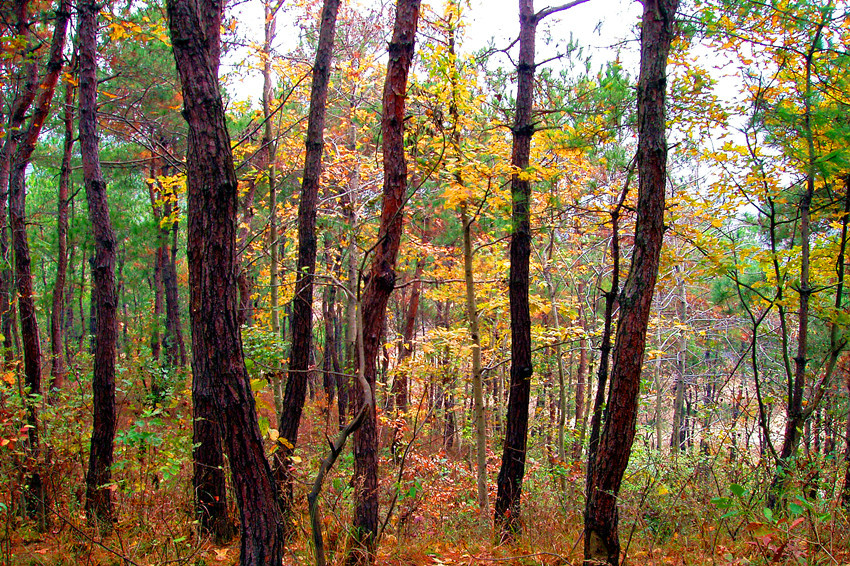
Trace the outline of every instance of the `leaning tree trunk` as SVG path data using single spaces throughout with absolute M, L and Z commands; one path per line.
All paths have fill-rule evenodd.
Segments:
M 280 437 L 286 440 L 275 454 L 275 473 L 282 486 L 281 505 L 285 518 L 291 513 L 293 502 L 293 485 L 290 460 L 297 438 L 300 421 L 307 390 L 308 372 L 312 343 L 313 284 L 317 251 L 316 222 L 318 192 L 321 173 L 326 107 L 336 22 L 340 0 L 325 0 L 322 12 L 319 40 L 313 72 L 310 107 L 307 130 L 305 164 L 299 208 L 298 227 L 299 240 L 295 290 L 292 302 L 292 343 L 290 355 L 289 371 L 278 424 Z
M 277 504 L 277 490 L 265 455 L 243 354 L 237 308 L 237 290 L 236 225 L 238 184 L 218 81 L 219 46 L 223 4 L 216 1 L 197 3 L 190 0 L 168 0 L 167 10 L 174 55 L 182 86 L 185 117 L 189 126 L 187 164 L 189 285 L 192 335 L 193 397 L 196 404 L 196 424 L 200 419 L 212 424 L 213 435 L 222 439 L 228 455 L 241 521 L 240 564 L 245 565 L 280 565 L 283 552 L 282 522 Z M 198 404 L 213 411 L 199 415 Z
M 635 239 L 630 271 L 619 299 L 620 315 L 616 338 L 607 407 L 607 418 L 593 462 L 589 466 L 584 533 L 585 541 L 584 552 L 586 564 L 620 564 L 617 498 L 634 439 L 642 363 L 644 357 L 646 334 L 663 239 L 667 149 L 665 137 L 665 106 L 667 58 L 674 35 L 675 17 L 679 0 L 645 0 L 641 40 L 641 67 L 638 88 L 638 130 L 639 136 L 637 158 L 639 185 Z
M 92 387 L 93 391 L 93 424 L 88 472 L 86 476 L 86 511 L 90 520 L 96 520 L 103 529 L 111 529 L 113 514 L 110 484 L 113 459 L 113 446 L 116 424 L 115 391 L 115 373 L 117 326 L 117 295 L 115 275 L 116 257 L 116 237 L 111 223 L 105 182 L 101 170 L 98 149 L 97 110 L 97 17 L 100 9 L 94 1 L 86 0 L 79 5 L 79 112 L 80 147 L 84 181 L 95 250 L 92 266 L 92 300 L 96 313 Z
M 403 228 L 403 210 L 407 189 L 407 165 L 404 152 L 404 120 L 408 76 L 413 54 L 420 4 L 420 0 L 398 0 L 392 39 L 389 44 L 389 58 L 382 102 L 383 113 L 381 124 L 384 178 L 381 220 L 369 276 L 362 299 L 363 360 L 362 371 L 374 397 L 377 355 L 381 345 L 387 303 L 396 281 L 395 267 Z M 378 444 L 375 403 L 366 412 L 363 423 L 354 436 L 354 466 L 355 504 L 353 522 L 354 547 L 348 561 L 352 564 L 369 564 L 373 562 L 378 531 L 378 483 L 377 479 L 378 457 L 377 452 Z M 364 392 L 359 393 L 356 410 L 365 404 Z
M 11 155 L 9 166 L 9 212 L 15 263 L 15 273 L 18 295 L 18 306 L 21 328 L 25 383 L 30 395 L 39 395 L 41 391 L 42 356 L 34 298 L 30 256 L 26 226 L 26 173 L 37 140 L 47 116 L 62 65 L 62 56 L 70 10 L 70 0 L 62 0 L 56 12 L 55 24 L 45 76 L 41 82 L 37 83 L 37 64 L 33 61 L 24 67 L 25 80 L 18 97 L 14 100 L 9 125 L 10 134 L 7 149 Z M 35 469 L 29 471 L 25 488 L 25 502 L 28 514 L 35 518 L 40 528 L 45 528 L 48 520 L 46 495 L 40 474 Z M 40 455 L 38 419 L 35 403 L 29 398 L 26 403 L 28 423 L 26 448 L 29 462 L 37 462 Z M 27 40 L 26 44 L 30 48 L 29 13 L 29 1 L 20 0 L 15 5 L 19 34 Z M 24 127 L 25 118 L 33 102 L 36 100 L 28 126 Z

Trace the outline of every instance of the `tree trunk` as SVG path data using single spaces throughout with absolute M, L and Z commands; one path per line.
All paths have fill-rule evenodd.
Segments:
M 238 314 L 238 322 L 240 326 L 253 326 L 254 306 L 253 292 L 255 284 L 255 277 L 244 264 L 244 254 L 249 244 L 251 236 L 249 228 L 254 218 L 254 199 L 256 191 L 256 182 L 251 178 L 248 182 L 248 189 L 241 203 L 242 215 L 238 222 L 237 237 L 237 262 L 239 269 L 237 282 L 239 303 Z
M 414 44 L 419 14 L 420 0 L 398 0 L 392 39 L 389 45 L 389 59 L 383 94 L 383 112 L 381 124 L 384 177 L 381 221 L 369 275 L 362 300 L 363 358 L 362 372 L 374 396 L 377 357 L 381 342 L 387 303 L 396 281 L 395 267 L 403 228 L 403 210 L 407 189 L 407 165 L 404 152 L 404 122 L 408 75 L 414 51 Z M 378 462 L 377 447 L 376 412 L 374 402 L 367 411 L 362 425 L 355 434 L 354 449 L 354 467 L 355 504 L 353 522 L 354 545 L 348 563 L 367 564 L 373 563 L 378 529 L 378 491 L 377 472 Z M 357 410 L 366 405 L 363 391 L 357 397 Z
M 176 219 L 168 225 L 162 228 L 162 239 L 163 258 L 161 275 L 165 292 L 166 325 L 165 342 L 166 358 L 169 368 L 184 368 L 187 363 L 187 355 L 182 332 L 177 275 L 177 240 L 179 223 Z M 177 215 L 177 196 L 174 192 L 166 197 L 163 214 L 166 219 Z M 172 239 L 169 247 L 168 239 Z
M 466 290 L 466 308 L 472 343 L 472 374 L 474 406 L 473 411 L 473 421 L 475 429 L 476 443 L 476 469 L 478 506 L 481 514 L 484 518 L 489 511 L 489 503 L 487 485 L 486 426 L 486 418 L 484 404 L 481 359 L 481 344 L 473 272 L 473 257 L 471 231 L 472 227 L 472 220 L 468 218 L 466 204 L 461 204 L 461 220 L 463 228 L 464 273 Z
M 531 240 L 530 223 L 531 187 L 528 179 L 515 172 L 511 179 L 512 209 L 512 230 L 510 246 L 510 264 L 509 287 L 511 330 L 511 354 L 510 387 L 502 462 L 497 483 L 498 489 L 495 504 L 495 521 L 503 536 L 509 538 L 520 529 L 520 504 L 526 457 L 530 391 L 532 373 L 529 298 L 529 264 Z M 515 120 L 513 126 L 513 142 L 511 164 L 519 173 L 529 168 L 531 139 L 534 132 L 532 118 L 535 65 L 535 39 L 538 20 L 534 12 L 532 0 L 519 0 L 520 17 L 519 60 L 517 67 L 518 79 Z
M 393 380 L 392 391 L 397 412 L 403 413 L 408 410 L 409 396 L 408 369 L 400 366 L 413 352 L 413 342 L 415 337 L 416 323 L 421 293 L 422 259 L 417 261 L 414 272 L 410 295 L 405 316 L 402 340 L 398 350 L 398 365 L 401 369 L 396 374 Z
M 768 494 L 767 504 L 771 509 L 775 508 L 781 498 L 787 476 L 787 470 L 796 454 L 799 446 L 803 429 L 808 418 L 818 405 L 817 401 L 811 400 L 804 409 L 804 397 L 807 385 L 809 308 L 811 296 L 816 291 L 811 285 L 810 276 L 811 236 L 811 206 L 815 190 L 816 159 L 811 120 L 812 90 L 812 78 L 814 57 L 819 48 L 822 31 L 825 23 L 821 22 L 816 28 L 814 37 L 805 55 L 805 84 L 803 126 L 807 140 L 807 172 L 805 188 L 800 198 L 799 208 L 800 273 L 799 284 L 796 290 L 799 296 L 798 310 L 797 351 L 794 360 L 793 378 L 788 385 L 785 427 L 782 446 L 778 458 L 776 469 Z
M 70 183 L 72 150 L 74 141 L 73 119 L 74 109 L 75 87 L 71 82 L 66 82 L 65 86 L 63 159 L 60 171 L 57 218 L 57 266 L 52 298 L 51 323 L 51 351 L 52 355 L 51 374 L 51 389 L 62 389 L 66 374 L 66 362 L 64 354 L 63 323 L 63 315 L 65 311 L 65 290 L 68 267 L 68 248 L 67 244 L 68 230 L 69 188 Z
M 79 29 L 78 33 L 80 90 L 79 101 L 79 135 L 85 187 L 95 251 L 92 267 L 92 301 L 96 314 L 92 385 L 93 391 L 93 425 L 89 463 L 86 478 L 86 510 L 90 521 L 96 521 L 103 530 L 110 530 L 114 519 L 111 494 L 111 468 L 113 461 L 113 446 L 116 424 L 115 389 L 115 372 L 117 329 L 117 293 L 115 276 L 116 258 L 116 237 L 111 223 L 105 182 L 101 171 L 98 148 L 97 103 L 97 19 L 100 7 L 93 1 L 87 0 L 79 5 Z
M 152 360 L 160 364 L 161 352 L 161 344 L 160 327 L 162 320 L 164 298 L 165 292 L 162 275 L 163 266 L 166 250 L 161 239 L 161 233 L 155 252 L 154 260 L 153 289 L 154 293 L 153 320 L 150 340 Z M 158 203 L 161 194 L 155 181 L 149 184 L 149 193 L 154 219 L 158 224 L 162 218 L 161 207 Z M 159 398 L 161 391 L 159 375 L 155 371 L 151 383 L 151 393 L 155 398 Z M 150 172 L 151 178 L 155 176 L 155 167 L 151 163 Z
M 614 352 L 605 426 L 589 473 L 584 534 L 585 541 L 584 552 L 586 564 L 608 563 L 616 566 L 620 559 L 617 498 L 634 439 L 642 363 L 644 358 L 646 333 L 663 240 L 667 150 L 665 136 L 665 103 L 667 58 L 673 38 L 678 0 L 644 0 L 644 8 L 641 41 L 641 62 L 638 89 L 638 131 L 639 135 L 637 159 L 639 186 L 634 250 L 629 274 L 620 298 L 620 314 Z
M 844 485 L 841 491 L 841 505 L 846 509 L 850 509 L 850 411 L 847 414 L 847 421 L 844 428 Z M 844 386 L 847 390 L 847 402 L 850 406 L 850 368 L 845 367 L 844 376 Z
M 289 371 L 278 425 L 280 437 L 287 440 L 275 454 L 275 469 L 276 477 L 283 487 L 281 506 L 285 519 L 291 513 L 293 502 L 293 482 L 289 471 L 291 466 L 289 460 L 297 440 L 300 421 L 306 396 L 312 343 L 313 285 L 317 250 L 316 227 L 317 202 L 324 144 L 324 129 L 329 78 L 331 67 L 336 21 L 340 0 L 325 0 L 322 12 L 319 39 L 314 67 L 306 141 L 305 165 L 299 206 L 298 227 L 299 238 L 295 290 L 292 302 L 292 315 L 291 319 L 292 343 L 289 359 Z
M 70 1 L 62 0 L 56 12 L 55 25 L 45 75 L 41 82 L 37 83 L 37 66 L 34 60 L 25 66 L 26 81 L 13 104 L 10 121 L 8 150 L 12 156 L 9 165 L 9 212 L 15 263 L 15 270 L 24 362 L 25 385 L 30 395 L 41 395 L 42 356 L 34 297 L 30 255 L 26 227 L 26 172 L 39 135 L 47 116 L 62 65 L 62 56 L 70 10 Z M 46 494 L 39 471 L 29 469 L 25 487 L 25 504 L 29 515 L 34 518 L 41 529 L 46 528 L 48 522 Z M 29 397 L 26 402 L 27 410 L 28 437 L 25 446 L 30 461 L 37 462 L 40 456 L 39 431 L 36 405 Z M 19 0 L 15 6 L 19 34 L 26 40 L 27 50 L 32 47 L 33 39 L 29 30 L 29 1 Z M 33 102 L 36 100 L 28 126 L 24 127 L 25 118 Z M 33 59 L 35 55 L 28 53 L 27 58 Z
M 679 347 L 677 352 L 675 394 L 673 410 L 673 418 L 670 446 L 672 454 L 676 454 L 686 449 L 687 429 L 683 412 L 686 388 L 685 375 L 687 348 L 687 340 L 684 328 L 687 314 L 687 303 L 683 276 L 679 274 L 677 282 L 679 287 L 678 321 L 680 326 L 679 331 Z M 675 266 L 675 271 L 679 273 L 679 266 Z
M 333 366 L 333 362 L 336 352 L 336 337 L 335 333 L 336 321 L 336 287 L 332 284 L 327 284 L 324 288 L 322 298 L 322 310 L 324 322 L 324 348 L 322 361 L 323 387 L 326 396 L 327 410 L 328 415 L 335 399 L 336 383 Z M 325 261 L 329 272 L 333 272 L 333 264 L 337 262 L 332 259 L 330 244 L 331 235 L 328 230 L 323 241 Z
M 583 332 L 579 340 L 579 365 L 576 379 L 575 406 L 575 431 L 584 431 L 585 415 L 584 407 L 588 373 L 588 327 L 585 309 L 585 282 L 579 282 L 577 289 L 577 293 L 579 304 L 579 318 Z M 578 438 L 572 448 L 572 457 L 577 460 L 581 457 L 582 452 L 583 434 L 579 434 Z M 563 442 L 561 430 L 564 426 L 561 422 L 559 429 L 560 447 Z M 559 364 L 562 363 L 559 355 Z
M 183 89 L 184 114 L 189 126 L 189 147 L 187 157 L 188 225 L 188 251 L 193 363 L 193 398 L 196 404 L 196 421 L 209 420 L 216 427 L 227 451 L 241 519 L 240 564 L 245 565 L 280 565 L 283 552 L 282 523 L 277 503 L 277 490 L 265 455 L 244 360 L 237 309 L 237 264 L 236 251 L 237 181 L 218 81 L 219 46 L 223 4 L 216 1 L 197 3 L 187 0 L 168 0 L 167 11 L 174 54 Z M 201 413 L 198 406 L 211 411 Z

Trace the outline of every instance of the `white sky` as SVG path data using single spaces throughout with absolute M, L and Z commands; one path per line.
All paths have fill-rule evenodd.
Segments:
M 639 48 L 634 31 L 641 15 L 641 4 L 636 0 L 590 0 L 585 3 L 548 17 L 538 26 L 537 45 L 537 60 L 542 61 L 564 52 L 564 47 L 571 37 L 584 50 L 583 55 L 591 55 L 595 68 L 619 56 L 628 73 L 636 76 L 639 57 Z M 517 0 L 469 0 L 466 31 L 463 48 L 472 51 L 487 46 L 492 38 L 496 48 L 505 48 L 517 37 L 519 29 Z M 236 16 L 239 28 L 238 35 L 260 41 L 263 34 L 263 13 L 260 1 L 250 0 L 239 6 Z M 258 100 L 261 90 L 261 81 L 257 75 L 250 78 L 241 78 L 235 98 Z M 281 42 L 297 41 L 297 35 L 287 32 L 286 13 L 284 9 L 278 22 L 278 51 L 284 52 L 293 47 Z M 225 58 L 222 71 L 226 73 L 245 56 L 237 51 Z M 563 0 L 551 2 L 535 2 L 535 11 L 562 4 Z M 494 60 L 494 65 L 512 66 L 504 56 Z M 394 1 L 382 0 L 388 10 L 394 9 Z M 438 10 L 442 0 L 431 0 L 430 4 Z M 360 0 L 364 5 L 381 0 Z

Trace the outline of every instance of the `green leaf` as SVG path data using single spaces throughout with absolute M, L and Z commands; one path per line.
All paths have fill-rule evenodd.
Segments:
M 804 512 L 804 508 L 800 505 L 796 503 L 789 503 L 788 508 L 791 513 L 795 516 L 797 516 L 803 513 Z
M 768 508 L 763 508 L 763 513 L 766 518 L 769 522 L 773 522 L 774 520 L 774 516 L 772 510 Z
M 735 496 L 739 497 L 743 497 L 746 493 L 746 489 L 740 485 L 734 483 L 729 486 L 730 490 Z

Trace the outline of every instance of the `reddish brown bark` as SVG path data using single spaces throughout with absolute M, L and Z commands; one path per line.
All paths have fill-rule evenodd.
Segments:
M 641 63 L 638 87 L 638 130 L 639 136 L 637 158 L 639 189 L 634 248 L 630 271 L 619 299 L 620 309 L 607 405 L 607 417 L 595 457 L 589 468 L 584 534 L 586 564 L 608 563 L 616 566 L 620 561 L 617 497 L 634 439 L 641 371 L 645 348 L 646 332 L 663 239 L 667 149 L 665 135 L 665 109 L 667 56 L 673 39 L 678 0 L 645 0 L 641 41 Z
M 242 351 L 240 328 L 237 319 L 237 266 L 236 248 L 237 180 L 218 82 L 219 38 L 223 4 L 217 1 L 197 3 L 190 0 L 169 0 L 167 9 L 173 49 L 182 86 L 185 117 L 189 126 L 187 162 L 189 281 L 192 336 L 193 398 L 195 402 L 196 444 L 199 424 L 206 425 L 222 440 L 228 455 L 241 521 L 240 563 L 244 565 L 280 565 L 283 551 L 282 524 L 277 503 L 277 490 L 265 455 Z M 215 451 L 217 439 L 202 446 Z M 207 462 L 196 462 L 196 474 L 199 467 Z
M 116 425 L 115 390 L 115 370 L 117 327 L 117 293 L 115 276 L 116 256 L 116 237 L 111 223 L 105 182 L 101 171 L 98 148 L 97 103 L 97 17 L 100 9 L 95 2 L 86 0 L 79 4 L 79 26 L 78 30 L 80 91 L 79 96 L 79 132 L 84 181 L 95 251 L 92 267 L 92 301 L 96 316 L 94 339 L 93 378 L 93 426 L 88 471 L 86 478 L 86 511 L 90 520 L 96 520 L 103 526 L 110 529 L 113 516 L 110 482 L 113 457 L 113 443 Z
M 404 152 L 404 121 L 408 76 L 413 54 L 420 4 L 420 0 L 398 0 L 392 38 L 389 45 L 389 59 L 383 94 L 381 126 L 384 176 L 381 221 L 370 269 L 361 302 L 364 362 L 362 370 L 374 397 L 377 370 L 376 363 L 381 344 L 387 303 L 396 281 L 395 267 L 403 228 L 403 210 L 407 189 L 407 165 Z M 355 492 L 355 505 L 353 521 L 355 545 L 349 559 L 350 563 L 367 564 L 373 562 L 378 526 L 378 463 L 377 450 L 378 444 L 375 403 L 367 411 L 362 425 L 355 434 L 354 446 L 355 466 L 354 478 Z M 356 411 L 365 403 L 362 392 L 357 396 Z
M 37 59 L 32 52 L 28 54 L 30 61 L 23 69 L 20 94 L 13 103 L 5 147 L 9 161 L 9 213 L 15 262 L 15 270 L 23 352 L 25 385 L 31 395 L 40 395 L 41 388 L 42 355 L 34 300 L 30 253 L 27 238 L 25 209 L 26 197 L 26 171 L 43 125 L 49 112 L 50 105 L 62 66 L 62 56 L 70 10 L 70 1 L 62 0 L 57 9 L 49 56 L 43 78 L 39 83 Z M 25 489 L 25 503 L 28 511 L 43 529 L 47 523 L 47 501 L 40 474 L 34 470 L 29 473 Z M 35 404 L 27 401 L 28 435 L 26 448 L 32 462 L 39 458 L 39 430 Z M 27 52 L 33 46 L 30 26 L 29 1 L 19 0 L 14 7 L 19 35 L 25 40 Z M 23 124 L 32 105 L 32 113 L 27 126 Z
M 319 39 L 313 71 L 310 107 L 307 127 L 305 165 L 299 207 L 298 226 L 299 242 L 298 247 L 297 276 L 292 304 L 291 328 L 292 336 L 289 370 L 279 421 L 279 432 L 281 437 L 288 440 L 290 444 L 282 446 L 275 454 L 276 474 L 283 487 L 281 503 L 284 514 L 291 513 L 293 495 L 289 459 L 298 436 L 298 430 L 308 385 L 308 370 L 312 348 L 312 328 L 313 284 L 315 269 L 317 243 L 315 230 L 318 193 L 321 172 L 327 96 L 339 0 L 325 0 L 321 16 Z

